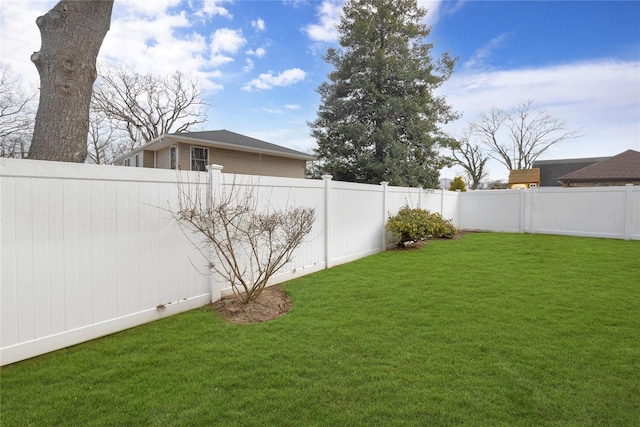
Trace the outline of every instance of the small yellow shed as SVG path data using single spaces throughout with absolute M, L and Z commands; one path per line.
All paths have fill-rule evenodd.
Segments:
M 531 188 L 539 187 L 540 183 L 540 168 L 533 168 L 531 169 L 527 169 L 511 170 L 509 177 L 509 189 Z

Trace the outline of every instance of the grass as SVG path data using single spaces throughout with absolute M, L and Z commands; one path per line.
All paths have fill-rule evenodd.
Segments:
M 499 426 L 636 426 L 640 417 L 640 242 L 539 235 L 468 234 L 458 241 L 434 241 L 419 250 L 386 252 L 286 283 L 285 288 L 294 302 L 291 312 L 275 321 L 253 325 L 227 324 L 206 307 L 3 368 L 0 372 L 2 426 L 83 425 L 134 425 L 157 426 L 207 425 L 348 426 L 482 425 Z

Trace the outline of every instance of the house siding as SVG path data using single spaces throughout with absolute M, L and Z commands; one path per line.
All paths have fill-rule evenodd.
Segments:
M 143 153 L 142 163 L 142 167 L 149 168 L 154 168 L 154 162 L 155 164 L 154 157 L 154 151 L 145 150 Z
M 222 149 L 218 148 L 209 148 L 209 163 L 222 165 L 224 173 L 245 174 L 268 176 L 276 176 L 296 178 L 305 178 L 305 173 L 306 161 L 297 159 L 292 159 L 257 153 L 246 152 Z
M 191 170 L 190 159 L 191 161 L 190 153 L 190 149 L 191 145 L 182 143 L 178 144 L 178 161 L 177 170 Z
M 270 176 L 277 176 L 291 178 L 306 178 L 306 160 L 283 157 L 260 153 L 242 151 L 196 144 L 177 143 L 173 146 L 178 148 L 177 170 L 191 170 L 191 146 L 208 148 L 208 163 L 222 165 L 225 173 Z M 170 147 L 165 147 L 155 152 L 155 160 L 154 151 L 146 150 L 138 153 L 140 157 L 140 166 L 149 168 L 170 169 L 171 162 L 170 157 Z M 132 167 L 135 161 L 135 155 L 129 156 Z M 122 165 L 123 161 L 117 163 Z
M 162 169 L 170 169 L 170 147 L 166 147 L 168 148 L 164 148 L 157 151 L 157 157 L 156 161 L 157 161 L 156 167 Z

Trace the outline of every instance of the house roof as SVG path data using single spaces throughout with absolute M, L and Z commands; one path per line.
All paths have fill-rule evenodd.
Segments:
M 169 146 L 179 143 L 231 149 L 238 151 L 253 152 L 310 161 L 316 159 L 312 156 L 302 152 L 254 138 L 226 130 L 214 130 L 210 131 L 192 132 L 165 134 L 122 156 L 118 160 L 128 157 L 141 151 L 156 151 Z
M 633 150 L 629 150 L 597 163 L 593 164 L 559 177 L 558 180 L 563 181 L 579 181 L 586 182 L 609 181 L 619 181 L 640 180 L 640 152 Z
M 532 166 L 540 169 L 540 186 L 559 186 L 563 185 L 557 180 L 560 177 L 590 165 L 609 159 L 611 157 L 598 157 L 596 158 L 584 158 L 564 159 L 542 160 L 536 160 Z

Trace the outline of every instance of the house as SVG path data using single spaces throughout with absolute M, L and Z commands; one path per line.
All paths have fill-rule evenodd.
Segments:
M 536 168 L 528 169 L 511 170 L 509 176 L 509 189 L 534 188 L 540 186 L 540 169 Z
M 599 162 L 609 159 L 611 157 L 599 157 L 597 158 L 558 159 L 552 160 L 538 160 L 534 161 L 532 167 L 540 169 L 540 186 L 562 186 L 562 183 L 558 179 L 559 177 Z
M 614 186 L 630 184 L 636 185 L 640 185 L 640 152 L 633 150 L 628 150 L 615 156 L 564 175 L 557 179 L 566 187 L 607 186 Z
M 226 130 L 207 131 L 167 134 L 161 136 L 136 149 L 131 151 L 116 159 L 115 164 L 124 166 L 168 169 L 206 171 L 206 165 L 215 164 L 222 165 L 226 173 L 304 178 L 307 161 L 316 160 L 313 156 L 291 149 Z

